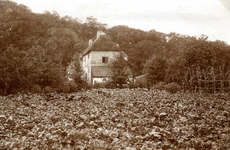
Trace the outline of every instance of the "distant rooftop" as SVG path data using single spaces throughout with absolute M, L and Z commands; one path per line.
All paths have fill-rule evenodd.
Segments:
M 103 32 L 102 31 L 98 31 L 97 35 L 97 39 L 93 41 L 91 39 L 89 42 L 89 46 L 82 52 L 82 56 L 86 55 L 87 54 L 91 51 L 119 51 L 121 50 L 118 45 L 114 42 L 113 42 L 111 38 Z

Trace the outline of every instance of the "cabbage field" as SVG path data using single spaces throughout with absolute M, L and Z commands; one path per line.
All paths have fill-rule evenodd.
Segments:
M 170 149 L 174 150 L 183 149 L 191 150 L 202 149 L 230 149 L 230 96 L 221 94 L 209 95 L 203 95 L 179 93 L 173 94 L 164 91 L 156 90 L 134 89 L 94 89 L 92 90 L 69 94 L 59 94 L 55 93 L 45 94 L 20 94 L 4 96 L 0 97 L 0 149 L 19 150 L 41 149 L 42 150 L 57 150 L 55 149 L 66 150 L 72 149 L 79 150 L 120 150 L 141 150 L 160 149 L 165 150 Z

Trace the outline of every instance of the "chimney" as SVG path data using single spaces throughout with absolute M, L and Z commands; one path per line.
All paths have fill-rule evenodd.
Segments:
M 93 43 L 93 40 L 91 38 L 89 41 L 89 45 L 90 47 Z
M 97 30 L 97 40 L 101 35 L 105 34 L 103 31 L 99 30 L 98 32 Z

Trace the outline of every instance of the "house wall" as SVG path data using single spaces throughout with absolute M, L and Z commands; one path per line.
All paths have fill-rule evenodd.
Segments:
M 121 52 L 117 51 L 91 51 L 91 52 L 84 56 L 83 57 L 83 63 L 82 68 L 83 66 L 84 73 L 88 74 L 87 75 L 86 80 L 87 78 L 88 85 L 90 85 L 94 83 L 94 81 L 99 82 L 104 78 L 98 79 L 93 79 L 92 77 L 91 70 L 91 66 L 103 66 L 108 64 L 106 63 L 102 63 L 102 57 L 108 57 L 108 63 L 110 63 L 115 57 L 117 55 Z
M 86 74 L 86 79 L 89 85 L 90 83 L 91 85 L 91 54 L 90 53 L 84 56 L 83 57 L 83 63 L 82 67 L 83 67 L 84 74 Z
M 102 57 L 108 57 L 108 63 L 110 63 L 115 57 L 117 55 L 121 52 L 118 51 L 91 51 L 91 65 L 105 65 L 105 63 L 102 63 Z

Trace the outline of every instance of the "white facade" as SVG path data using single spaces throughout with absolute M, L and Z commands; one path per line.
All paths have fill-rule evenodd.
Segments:
M 91 52 L 84 56 L 83 57 L 83 68 L 85 79 L 87 80 L 88 84 L 94 84 L 96 80 L 96 83 L 102 83 L 104 78 L 108 78 L 106 77 L 94 77 L 92 76 L 92 72 L 91 70 L 92 66 L 106 66 L 116 58 L 114 57 L 120 53 L 119 51 L 91 51 Z M 103 63 L 103 57 L 107 57 L 109 62 Z
M 97 39 L 93 41 L 94 40 L 89 40 L 89 46 L 83 51 L 82 58 L 82 65 L 84 74 L 84 78 L 88 83 L 88 85 L 92 85 L 96 83 L 101 83 L 108 79 L 109 74 L 108 73 L 109 68 L 107 67 L 109 63 L 113 61 L 115 59 L 116 55 L 118 55 L 122 52 L 119 47 L 119 45 L 115 44 L 106 34 L 102 32 L 98 32 L 97 35 Z

